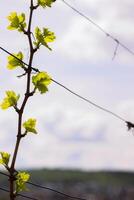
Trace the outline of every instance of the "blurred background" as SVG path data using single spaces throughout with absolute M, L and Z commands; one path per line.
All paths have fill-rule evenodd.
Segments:
M 54 83 L 49 86 L 49 92 L 44 95 L 37 94 L 28 102 L 23 120 L 25 120 L 31 117 L 37 119 L 37 123 L 38 135 L 29 134 L 22 142 L 20 147 L 16 165 L 17 169 L 34 169 L 33 178 L 36 170 L 45 168 L 50 169 L 46 173 L 50 174 L 55 172 L 57 178 L 52 179 L 45 179 L 46 174 L 44 174 L 44 179 L 39 181 L 41 184 L 45 180 L 52 184 L 57 181 L 56 187 L 70 191 L 76 190 L 69 184 L 61 187 L 61 182 L 67 182 L 68 179 L 75 183 L 79 195 L 88 193 L 85 198 L 95 199 L 128 198 L 126 189 L 129 184 L 129 190 L 132 196 L 133 191 L 134 147 L 134 137 L 132 131 L 128 131 L 125 123 L 118 119 L 90 105 L 76 97 Z M 92 24 L 64 4 L 61 0 L 57 0 L 51 8 L 44 9 L 40 8 L 35 11 L 33 20 L 32 29 L 37 26 L 42 27 L 46 27 L 55 32 L 56 40 L 51 46 L 53 50 L 52 52 L 43 47 L 36 54 L 34 60 L 33 65 L 41 70 L 47 71 L 53 78 L 79 94 L 104 107 L 118 114 L 128 121 L 134 122 L 134 94 L 132 90 L 134 69 L 133 64 L 134 60 L 134 56 L 119 45 L 114 59 L 112 59 L 114 55 L 117 43 L 108 37 Z M 133 24 L 134 18 L 134 2 L 131 0 L 67 0 L 72 6 L 87 16 L 109 33 L 119 40 L 134 52 L 134 28 Z M 28 61 L 29 51 L 29 47 L 26 37 L 22 34 L 15 31 L 7 31 L 8 22 L 7 17 L 11 12 L 16 11 L 19 13 L 25 12 L 28 19 L 29 14 L 29 1 L 21 0 L 6 1 L 2 0 L 0 10 L 0 45 L 14 54 L 21 50 L 24 54 L 26 63 Z M 11 108 L 5 111 L 0 110 L 0 151 L 5 151 L 12 154 L 14 147 L 16 135 L 17 119 L 16 113 Z M 18 80 L 17 75 L 22 74 L 21 70 L 10 71 L 6 68 L 7 62 L 7 56 L 4 52 L 0 51 L 0 78 L 1 82 L 0 93 L 0 101 L 2 101 L 6 90 L 13 90 L 23 95 L 25 91 L 25 76 Z M 117 195 L 109 197 L 104 195 L 101 197 L 99 188 L 103 191 L 115 194 Z M 112 178 L 117 177 L 119 181 L 110 179 L 109 176 Z M 0 177 L 3 185 L 7 183 Z M 114 186 L 117 192 L 111 192 Z M 57 172 L 53 169 L 62 169 Z M 60 177 L 63 177 L 63 181 L 60 181 Z M 99 194 L 99 198 L 93 194 Z M 109 190 L 109 185 L 111 180 L 111 186 Z M 35 180 L 38 177 L 36 173 Z M 44 169 L 41 174 L 45 173 Z M 82 183 L 86 180 L 86 184 Z

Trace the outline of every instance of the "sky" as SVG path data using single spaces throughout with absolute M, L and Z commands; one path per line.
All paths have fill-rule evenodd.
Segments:
M 54 83 L 49 86 L 49 92 L 43 95 L 37 94 L 29 100 L 23 118 L 24 121 L 29 118 L 36 118 L 38 135 L 29 134 L 22 140 L 19 151 L 16 164 L 16 168 L 66 168 L 86 170 L 115 170 L 134 171 L 134 135 L 133 131 L 128 131 L 125 123 L 111 115 L 92 106 L 81 100 Z M 112 60 L 116 46 L 116 43 L 100 31 L 93 25 L 65 5 L 61 0 L 57 0 L 52 7 L 45 9 L 39 8 L 34 14 L 32 26 L 32 30 L 37 26 L 42 27 L 46 27 L 55 32 L 56 40 L 51 46 L 53 50 L 52 52 L 43 47 L 38 51 L 34 58 L 33 65 L 41 70 L 46 71 L 56 80 L 86 98 L 120 115 L 128 121 L 134 122 L 134 95 L 132 88 L 134 81 L 133 75 L 134 73 L 134 56 L 119 46 L 114 60 Z M 89 17 L 109 33 L 118 39 L 134 52 L 134 28 L 133 24 L 134 18 L 134 11 L 133 13 L 134 2 L 131 0 L 66 0 L 66 1 Z M 24 53 L 26 62 L 28 61 L 29 49 L 27 38 L 22 34 L 15 31 L 11 31 L 7 30 L 8 22 L 7 17 L 11 12 L 16 11 L 19 13 L 25 12 L 28 19 L 29 14 L 29 1 L 21 0 L 6 1 L 2 0 L 0 10 L 0 45 L 13 53 L 20 51 Z M 7 111 L 0 110 L 0 151 L 5 151 L 13 154 L 17 130 L 17 115 L 11 107 Z M 6 68 L 7 62 L 7 56 L 4 52 L 0 51 L 0 78 L 1 82 L 0 97 L 0 102 L 4 98 L 6 90 L 13 90 L 21 94 L 22 99 L 25 92 L 25 76 L 18 80 L 17 76 L 23 72 L 18 69 L 10 71 Z

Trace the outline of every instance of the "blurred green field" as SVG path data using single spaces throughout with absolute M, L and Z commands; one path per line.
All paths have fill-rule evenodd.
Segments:
M 89 182 L 96 182 L 100 184 L 100 185 L 104 185 L 104 186 L 108 184 L 113 185 L 117 185 L 121 186 L 125 184 L 126 185 L 134 185 L 134 173 L 130 172 L 112 172 L 104 171 L 92 172 L 88 172 L 76 170 L 63 170 L 57 169 L 53 170 L 47 169 L 41 169 L 39 170 L 22 170 L 24 171 L 28 171 L 31 175 L 31 181 L 34 181 L 42 183 L 47 182 Z M 0 175 L 0 185 L 5 185 L 6 180 L 7 178 L 2 175 Z
M 31 175 L 31 179 L 29 180 L 38 184 L 53 188 L 53 189 L 57 189 L 66 193 L 66 192 L 72 195 L 79 196 L 83 197 L 83 194 L 85 195 L 84 197 L 88 197 L 91 195 L 90 199 L 101 200 L 106 199 L 111 200 L 121 200 L 122 198 L 120 197 L 123 193 L 123 199 L 124 200 L 124 190 L 129 200 L 134 199 L 134 173 L 128 172 L 115 172 L 109 171 L 88 172 L 76 170 L 63 170 L 57 169 L 53 170 L 47 169 L 41 169 L 39 170 L 22 170 L 24 171 L 28 171 Z M 39 188 L 32 187 L 28 185 L 28 189 L 29 188 L 31 193 L 27 193 L 35 196 L 40 199 L 45 198 L 43 197 L 47 196 L 49 200 L 54 200 L 63 199 L 65 198 L 60 198 L 56 195 L 55 194 L 48 191 L 39 190 Z M 7 188 L 9 184 L 8 183 L 7 177 L 0 175 L 0 187 L 4 187 Z M 8 194 L 3 193 L 5 192 L 0 191 L 0 200 L 7 200 L 8 198 Z
M 45 181 L 46 182 L 96 182 L 102 185 L 106 185 L 108 184 L 115 185 L 119 185 L 121 186 L 125 184 L 126 185 L 133 185 L 134 183 L 134 173 L 126 172 L 106 172 L 102 171 L 96 172 L 88 172 L 76 170 L 53 170 L 43 169 L 41 170 L 33 170 L 29 171 L 31 174 L 31 179 L 35 181 L 41 182 L 41 183 Z

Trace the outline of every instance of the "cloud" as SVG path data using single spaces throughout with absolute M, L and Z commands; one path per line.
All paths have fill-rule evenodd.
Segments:
M 97 60 L 103 61 L 112 58 L 116 47 L 116 43 L 108 37 L 102 33 L 92 23 L 88 22 L 80 16 L 74 13 L 70 22 L 70 26 L 65 33 L 64 36 L 61 36 L 57 45 L 57 49 L 59 49 L 60 53 L 65 55 L 74 60 L 80 61 L 81 59 L 86 60 L 90 62 Z M 100 6 L 100 1 L 88 2 L 90 1 L 85 1 L 81 3 L 78 0 L 77 7 L 75 2 L 73 7 L 76 7 L 88 16 L 97 24 L 105 30 L 123 43 L 131 49 L 133 50 L 133 46 L 132 44 L 133 38 L 134 28 L 131 28 L 133 23 L 131 14 L 128 15 L 128 13 L 132 13 L 131 11 L 131 7 L 133 3 L 125 1 L 122 4 L 119 0 L 115 4 L 112 2 L 103 0 Z M 131 63 L 131 56 L 126 50 L 119 46 L 117 53 L 117 59 L 121 62 Z M 90 14 L 89 15 L 91 8 L 95 8 L 97 14 Z M 126 31 L 130 29 L 132 30 L 130 32 Z M 87 7 L 89 7 L 89 11 L 87 11 Z M 83 10 L 86 9 L 86 12 Z M 121 9 L 120 7 L 121 4 Z
M 113 118 L 113 117 L 91 106 L 72 95 L 68 93 L 64 89 L 53 83 L 49 88 L 50 92 L 43 96 L 37 94 L 28 102 L 26 110 L 24 114 L 23 120 L 32 117 L 37 118 L 38 135 L 34 135 L 30 134 L 22 141 L 17 160 L 17 167 L 66 167 L 88 169 L 117 169 L 132 170 L 134 167 L 133 150 L 134 142 L 132 133 L 127 131 L 126 124 Z M 134 103 L 133 104 L 134 96 L 132 91 L 133 79 L 133 63 L 126 51 L 119 47 L 115 60 L 111 61 L 116 44 L 79 16 L 75 14 L 61 2 L 58 0 L 54 7 L 46 10 L 40 9 L 40 21 L 38 11 L 34 16 L 34 25 L 45 26 L 56 32 L 57 38 L 56 42 L 53 46 L 54 51 L 52 53 L 42 48 L 35 58 L 33 64 L 48 72 L 57 80 L 86 98 L 119 114 L 125 118 L 133 122 L 134 117 L 133 113 Z M 82 11 L 89 16 L 108 31 L 121 39 L 127 45 L 132 47 L 133 34 L 134 30 L 132 27 L 133 5 L 132 1 L 123 1 L 118 0 L 114 2 L 103 0 L 101 5 L 99 0 L 85 1 L 76 0 L 78 1 L 70 1 Z M 16 114 L 10 109 L 4 112 L 0 110 L 0 125 L 1 129 L 0 138 L 0 150 L 4 151 L 13 152 L 16 135 Z M 4 53 L 0 53 L 1 71 L 1 83 L 0 98 L 4 98 L 4 91 L 8 89 L 13 89 L 18 93 L 24 94 L 21 96 L 22 100 L 25 92 L 25 77 L 18 80 L 15 75 L 21 74 L 22 70 L 8 71 L 5 66 L 7 62 Z M 4 27 L 0 32 L 0 43 L 10 50 L 15 52 L 22 49 L 26 55 L 25 59 L 27 60 L 27 45 L 25 45 L 25 38 L 15 32 L 9 32 L 6 30 L 7 20 L 5 19 L 1 21 Z M 1 20 L 10 13 L 8 12 L 16 9 L 19 11 L 26 11 L 27 7 L 24 0 L 19 3 L 15 0 L 9 5 L 3 1 L 0 14 Z
M 112 118 L 105 118 L 102 113 L 99 118 L 98 113 L 93 112 L 85 115 L 85 110 L 83 113 L 81 109 L 76 111 L 71 108 L 66 110 L 62 106 L 55 104 L 51 108 L 49 104 L 44 111 L 41 107 L 37 108 L 38 112 L 35 109 L 30 115 L 34 116 L 37 112 L 38 124 L 38 128 L 39 132 L 38 135 L 28 134 L 27 138 L 24 138 L 21 144 L 17 161 L 17 166 L 20 167 L 44 167 L 44 166 L 53 168 L 56 167 L 69 167 L 87 169 L 109 169 L 107 168 L 116 169 L 131 169 L 134 167 L 133 156 L 133 144 L 134 146 L 133 136 L 131 132 L 127 132 L 126 124 L 118 121 L 117 121 Z M 15 116 L 11 118 L 9 116 L 9 111 L 3 120 L 1 120 L 1 127 L 3 127 L 4 132 L 1 132 L 2 150 L 9 151 L 13 150 L 13 145 L 15 137 Z M 117 106 L 117 107 L 121 114 L 125 113 L 131 115 L 126 117 L 133 119 L 132 112 L 133 105 L 128 102 L 124 102 L 121 106 Z M 8 127 L 3 124 L 12 119 L 13 124 Z M 131 113 L 127 112 L 131 109 Z M 28 113 L 25 115 L 29 115 Z

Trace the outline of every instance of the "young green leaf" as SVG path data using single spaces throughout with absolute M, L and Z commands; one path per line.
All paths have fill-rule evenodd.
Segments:
M 37 132 L 35 128 L 36 124 L 36 119 L 33 119 L 31 118 L 29 119 L 23 123 L 23 127 L 25 128 L 26 133 L 29 132 L 37 134 Z
M 35 89 L 38 89 L 41 94 L 42 94 L 48 91 L 48 90 L 47 86 L 52 82 L 51 79 L 51 77 L 45 72 L 39 72 L 38 74 L 32 77 L 32 81 L 35 87 Z
M 2 108 L 0 109 L 4 109 L 3 110 L 13 106 L 16 106 L 17 105 L 17 101 L 19 100 L 20 95 L 15 95 L 17 94 L 13 91 L 6 91 L 6 96 L 3 100 L 3 101 L 0 106 Z
M 16 189 L 16 193 L 18 193 L 22 191 L 26 190 L 26 186 L 25 183 L 29 180 L 30 176 L 30 174 L 25 172 L 19 172 L 16 177 L 17 180 L 15 181 Z
M 23 63 L 21 62 L 23 60 L 23 56 L 24 57 L 22 52 L 18 52 L 17 54 L 12 54 L 15 56 L 14 58 L 13 56 L 9 55 L 11 56 L 8 56 L 8 61 L 7 68 L 11 70 L 16 68 L 20 66 L 20 67 L 24 67 Z M 17 57 L 16 59 L 15 57 Z M 20 59 L 21 61 L 19 61 Z
M 10 154 L 9 154 L 6 152 L 0 152 L 0 156 L 1 156 L 0 160 L 0 164 L 5 165 L 3 166 L 8 166 L 8 165 L 10 158 Z
M 10 30 L 18 30 L 20 32 L 24 32 L 24 30 L 26 26 L 25 18 L 25 14 L 23 13 L 22 13 L 19 15 L 18 16 L 16 12 L 13 12 L 7 17 L 10 22 L 10 24 L 7 28 Z
M 55 33 L 48 30 L 50 29 L 45 28 L 44 27 L 42 32 L 39 28 L 40 27 L 36 27 L 35 30 L 35 34 L 36 42 L 35 40 L 34 44 L 37 48 L 41 47 L 39 46 L 42 45 L 46 47 L 50 50 L 52 50 L 48 45 L 48 43 L 53 42 L 56 38 L 54 34 Z
M 38 5 L 43 7 L 43 8 L 47 7 L 51 7 L 51 4 L 55 2 L 57 0 L 38 0 Z

